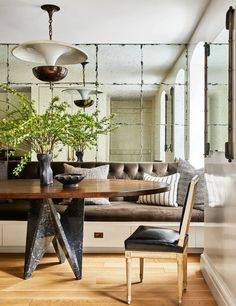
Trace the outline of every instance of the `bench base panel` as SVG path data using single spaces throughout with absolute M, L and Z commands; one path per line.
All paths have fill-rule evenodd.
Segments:
M 84 253 L 120 253 L 124 252 L 124 240 L 130 236 L 136 229 L 140 225 L 147 225 L 177 229 L 180 223 L 176 222 L 104 222 L 84 222 Z M 0 221 L 0 253 L 21 253 L 25 251 L 26 231 L 27 225 L 27 221 Z M 201 253 L 204 246 L 204 222 L 199 222 L 193 223 L 190 224 L 189 243 L 189 251 L 192 253 Z M 48 252 L 54 252 L 53 248 L 49 246 Z

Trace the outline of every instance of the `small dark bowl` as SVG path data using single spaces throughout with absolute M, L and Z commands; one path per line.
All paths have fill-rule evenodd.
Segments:
M 86 108 L 92 106 L 94 104 L 94 100 L 90 100 L 86 99 L 87 100 L 83 99 L 79 99 L 81 100 L 74 100 L 74 104 L 79 107 L 84 108 Z
M 74 188 L 79 186 L 79 182 L 81 182 L 85 177 L 85 175 L 79 174 L 57 174 L 54 178 L 58 181 L 63 184 L 63 187 L 67 188 Z

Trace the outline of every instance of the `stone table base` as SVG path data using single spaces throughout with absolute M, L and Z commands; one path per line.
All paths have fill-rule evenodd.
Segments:
M 84 213 L 84 199 L 73 199 L 71 203 L 67 207 L 65 211 L 60 218 L 53 203 L 52 199 L 44 199 L 40 200 L 36 200 L 32 201 L 28 219 L 25 259 L 24 279 L 28 279 L 36 268 L 40 260 L 46 251 L 50 243 L 52 242 L 57 254 L 60 263 L 64 263 L 66 257 L 75 275 L 76 279 L 81 279 L 82 275 L 83 235 Z

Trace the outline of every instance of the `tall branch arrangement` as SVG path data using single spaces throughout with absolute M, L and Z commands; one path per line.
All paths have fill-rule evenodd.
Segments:
M 59 97 L 54 97 L 50 102 L 48 107 L 43 114 L 38 114 L 35 107 L 35 102 L 16 90 L 6 84 L 0 83 L 0 88 L 13 95 L 17 98 L 17 103 L 12 103 L 8 101 L 3 102 L 11 106 L 8 110 L 4 111 L 4 116 L 0 120 L 0 143 L 8 148 L 15 149 L 19 148 L 23 143 L 27 143 L 30 148 L 22 157 L 20 162 L 14 170 L 14 175 L 19 175 L 25 165 L 30 159 L 32 152 L 47 154 L 53 154 L 55 148 L 61 149 L 65 144 L 72 147 L 76 150 L 84 150 L 96 145 L 97 135 L 106 135 L 118 126 L 111 123 L 111 119 L 115 116 L 115 113 L 98 120 L 99 113 L 98 111 L 90 115 L 80 111 L 74 114 L 68 113 L 69 105 L 68 101 L 60 102 Z

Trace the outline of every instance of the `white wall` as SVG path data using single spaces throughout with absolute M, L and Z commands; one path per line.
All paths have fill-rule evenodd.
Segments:
M 212 0 L 209 5 L 190 40 L 188 48 L 189 59 L 191 60 L 192 54 L 196 45 L 201 41 L 209 42 L 213 41 L 225 26 L 225 15 L 230 5 L 231 6 L 236 6 L 236 0 Z
M 217 301 L 218 305 L 230 306 L 236 305 L 236 285 L 235 281 L 236 269 L 235 263 L 236 253 L 236 241 L 235 237 L 236 217 L 236 207 L 235 198 L 236 182 L 235 178 L 236 168 L 236 161 L 229 164 L 222 153 L 215 152 L 211 157 L 205 159 L 206 172 L 208 173 L 208 191 L 214 190 L 213 194 L 210 192 L 209 195 L 213 196 L 205 209 L 205 247 L 201 262 L 202 270 L 207 281 Z M 212 42 L 225 26 L 225 15 L 230 5 L 236 7 L 236 1 L 231 1 L 213 0 L 210 4 L 196 31 L 191 40 L 189 53 L 191 58 L 195 47 L 199 41 Z

